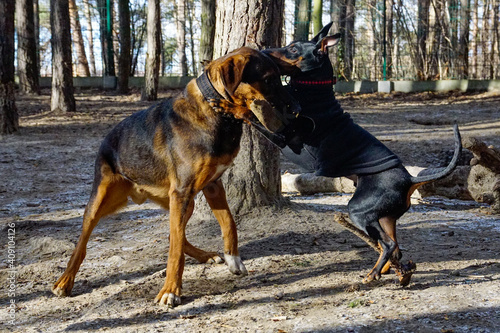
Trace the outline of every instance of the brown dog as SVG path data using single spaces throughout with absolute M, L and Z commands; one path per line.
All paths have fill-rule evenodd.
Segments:
M 136 113 L 122 121 L 105 138 L 100 148 L 96 162 L 94 184 L 83 218 L 83 229 L 76 247 L 63 274 L 54 285 L 52 291 L 59 296 L 67 296 L 71 292 L 76 274 L 86 254 L 86 246 L 92 231 L 102 217 L 110 214 L 125 206 L 130 196 L 134 202 L 141 204 L 148 198 L 170 211 L 170 245 L 165 284 L 154 300 L 169 307 L 180 303 L 181 287 L 185 253 L 202 262 L 223 262 L 217 253 L 204 251 L 193 246 L 185 238 L 185 227 L 193 211 L 195 194 L 203 192 L 221 227 L 224 241 L 224 255 L 230 271 L 235 274 L 248 274 L 238 254 L 236 226 L 229 209 L 220 176 L 231 165 L 239 150 L 243 122 L 256 123 L 255 116 L 270 132 L 277 133 L 284 127 L 284 114 L 298 112 L 298 105 L 285 90 L 281 84 L 278 68 L 269 58 L 257 51 L 247 48 L 241 48 L 210 63 L 199 78 L 190 82 L 180 97 L 162 102 L 146 110 Z

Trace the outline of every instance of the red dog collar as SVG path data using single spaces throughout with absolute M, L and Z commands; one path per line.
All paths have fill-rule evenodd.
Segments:
M 291 84 L 310 85 L 316 86 L 317 85 L 332 85 L 336 84 L 336 78 L 332 78 L 334 79 L 326 80 L 299 80 L 293 79 L 291 80 Z

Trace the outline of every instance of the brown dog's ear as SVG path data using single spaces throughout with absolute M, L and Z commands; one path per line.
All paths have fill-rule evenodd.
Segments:
M 336 34 L 332 36 L 328 36 L 322 39 L 320 43 L 321 43 L 320 48 L 321 52 L 327 53 L 327 47 L 335 46 L 339 41 L 342 34 L 338 33 Z
M 244 56 L 240 54 L 236 54 L 226 59 L 219 68 L 220 76 L 225 90 L 229 96 L 233 97 L 235 91 L 242 80 L 245 67 L 249 60 L 249 58 Z

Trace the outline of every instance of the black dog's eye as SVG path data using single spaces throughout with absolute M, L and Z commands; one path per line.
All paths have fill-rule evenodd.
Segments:
M 291 46 L 289 49 L 290 52 L 295 54 L 296 53 L 298 52 L 297 48 L 295 46 Z

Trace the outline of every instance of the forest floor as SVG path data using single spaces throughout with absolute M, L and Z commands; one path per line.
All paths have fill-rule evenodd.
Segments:
M 381 280 L 365 285 L 360 282 L 375 263 L 378 255 L 362 241 L 332 220 L 334 212 L 345 212 L 349 194 L 331 193 L 303 196 L 293 193 L 284 193 L 291 203 L 282 207 L 260 208 L 237 218 L 241 255 L 249 272 L 245 277 L 233 276 L 224 264 L 204 265 L 188 257 L 184 271 L 182 305 L 171 310 L 153 303 L 153 299 L 163 284 L 168 248 L 168 214 L 153 204 L 131 205 L 119 213 L 103 220 L 93 233 L 71 297 L 57 298 L 50 292 L 51 287 L 63 271 L 80 234 L 82 215 L 92 185 L 94 158 L 103 136 L 124 117 L 151 104 L 139 101 L 139 91 L 124 97 L 102 91 L 84 90 L 76 93 L 78 111 L 60 116 L 49 113 L 49 91 L 38 97 L 17 97 L 21 129 L 19 134 L 0 138 L 0 236 L 1 258 L 0 331 L 29 332 L 330 332 L 498 332 L 500 325 L 500 217 L 489 213 L 487 206 L 472 202 L 437 197 L 412 200 L 413 206 L 398 222 L 398 236 L 405 260 L 412 259 L 418 266 L 409 287 L 399 287 L 394 274 L 384 275 Z M 445 94 L 340 95 L 339 100 L 356 121 L 382 140 L 410 166 L 431 167 L 443 165 L 445 156 L 453 149 L 452 123 L 458 122 L 463 136 L 478 136 L 488 144 L 500 147 L 500 93 L 462 94 L 453 92 Z M 204 249 L 223 251 L 220 229 L 214 218 L 196 215 L 188 223 L 187 236 L 190 241 Z M 11 228 L 15 232 L 15 267 L 10 269 L 7 252 Z M 11 274 L 15 274 L 15 295 L 8 295 Z M 293 165 L 284 162 L 283 171 L 298 172 Z M 9 306 L 15 307 L 15 313 L 9 313 Z M 172 92 L 162 92 L 161 97 L 166 97 Z

